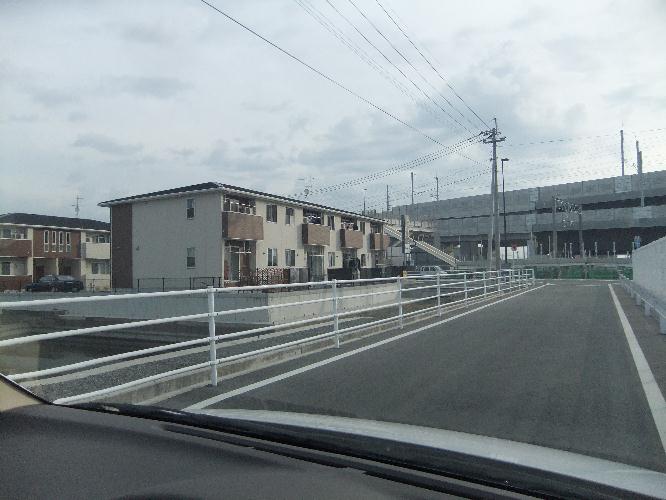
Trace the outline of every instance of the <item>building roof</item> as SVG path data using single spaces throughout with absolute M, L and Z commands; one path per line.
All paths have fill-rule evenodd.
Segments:
M 6 214 L 0 214 L 0 223 L 32 226 L 53 227 L 75 229 L 83 229 L 103 231 L 110 231 L 110 224 L 106 222 L 89 219 L 74 218 L 46 215 L 23 213 L 8 213 Z
M 134 201 L 141 201 L 152 198 L 171 196 L 188 193 L 204 191 L 238 192 L 262 198 L 280 200 L 292 204 L 300 206 L 309 207 L 345 214 L 356 217 L 361 217 L 368 220 L 383 221 L 380 219 L 332 207 L 309 202 L 305 200 L 296 199 L 274 194 L 267 193 L 246 188 L 215 182 L 206 182 L 198 184 L 180 187 L 159 191 L 136 195 L 110 200 L 99 203 L 99 206 L 108 207 L 119 204 L 130 203 Z

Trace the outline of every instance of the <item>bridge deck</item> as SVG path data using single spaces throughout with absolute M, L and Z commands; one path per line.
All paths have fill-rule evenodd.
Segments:
M 318 354 L 221 382 L 218 388 L 207 387 L 187 393 L 161 404 L 181 408 L 198 403 L 208 408 L 262 409 L 339 415 L 423 425 L 509 439 L 586 454 L 650 468 L 666 471 L 666 456 L 657 428 L 651 411 L 607 282 L 585 282 L 552 283 L 399 339 L 381 341 L 375 338 L 348 346 L 339 351 Z M 643 348 L 663 394 L 666 380 L 666 339 L 658 334 L 655 324 L 645 321 L 620 287 L 614 288 Z

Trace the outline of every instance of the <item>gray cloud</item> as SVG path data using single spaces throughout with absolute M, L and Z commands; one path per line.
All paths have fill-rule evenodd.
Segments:
M 174 155 L 181 158 L 188 158 L 192 156 L 195 152 L 193 149 L 187 148 L 182 148 L 178 149 L 170 149 L 170 152 Z
M 25 90 L 35 101 L 47 107 L 55 107 L 70 104 L 79 101 L 79 96 L 72 91 L 68 90 L 35 86 L 31 87 L 27 87 Z
M 294 104 L 289 100 L 285 100 L 280 102 L 274 103 L 244 102 L 242 104 L 242 106 L 245 110 L 250 111 L 272 113 L 276 113 L 289 110 Z
M 134 42 L 152 44 L 163 44 L 171 42 L 174 36 L 161 26 L 144 24 L 133 24 L 122 29 L 122 34 L 123 38 L 129 41 Z
M 139 144 L 121 144 L 106 136 L 99 134 L 87 134 L 79 135 L 75 142 L 71 145 L 74 147 L 89 148 L 102 153 L 113 155 L 128 155 L 136 153 L 142 150 L 143 146 Z
M 149 77 L 122 76 L 118 77 L 110 77 L 105 80 L 102 86 L 102 91 L 114 91 L 131 94 L 140 97 L 150 97 L 158 99 L 168 99 L 182 93 L 191 88 L 191 84 L 187 83 L 175 78 L 161 77 Z
M 70 122 L 79 122 L 87 120 L 89 117 L 86 113 L 79 111 L 73 111 L 68 114 L 67 119 Z

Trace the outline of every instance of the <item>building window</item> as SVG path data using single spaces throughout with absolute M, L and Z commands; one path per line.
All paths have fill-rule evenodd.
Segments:
M 194 268 L 196 264 L 196 258 L 195 260 L 196 255 L 196 251 L 195 247 L 188 247 L 187 250 L 187 255 L 186 262 L 187 268 Z
M 51 234 L 51 252 L 56 252 L 57 250 L 57 240 L 56 242 L 57 235 L 56 231 L 52 231 Z
M 277 256 L 277 248 L 268 248 L 268 260 L 267 265 L 270 267 L 274 267 L 278 265 Z
M 108 274 L 108 266 L 107 262 L 94 262 L 91 264 L 91 268 L 92 274 L 96 275 L 103 274 Z
M 285 266 L 288 267 L 294 267 L 295 265 L 295 258 L 296 254 L 295 250 L 291 249 L 286 249 L 285 252 Z
M 195 199 L 193 198 L 188 198 L 186 201 L 186 213 L 187 219 L 193 219 L 195 215 Z
M 366 254 L 361 254 L 361 267 L 366 267 Z
M 44 248 L 44 252 L 48 252 L 49 250 L 49 233 L 48 231 L 44 231 L 43 236 Z
M 381 229 L 381 225 L 376 223 L 371 223 L 370 226 L 370 230 L 371 234 L 378 234 L 382 232 Z
M 335 266 L 335 252 L 328 252 L 328 267 L 330 268 L 334 268 Z
M 26 239 L 27 235 L 26 234 L 26 230 L 23 228 L 2 228 L 0 231 L 0 238 L 5 239 Z
M 243 213 L 255 215 L 256 213 L 256 207 L 255 200 L 247 198 L 243 198 L 230 196 L 224 196 L 223 210 L 229 212 Z
M 285 224 L 290 225 L 294 223 L 294 209 L 292 208 L 286 208 L 286 211 Z
M 59 230 L 58 237 L 58 250 L 59 252 L 63 252 L 64 250 L 64 232 L 60 231 Z
M 70 232 L 66 232 L 65 234 L 66 252 L 71 252 L 71 234 Z
M 365 223 L 366 222 L 362 221 L 360 222 L 359 223 L 359 229 L 364 235 L 365 233 Z
M 327 224 L 330 229 L 333 230 L 335 229 L 335 219 L 333 215 L 328 215 L 327 218 Z
M 355 222 L 352 218 L 342 217 L 341 220 L 341 228 L 347 230 L 353 230 L 357 229 Z
M 316 224 L 321 225 L 323 220 L 321 212 L 316 211 L 307 209 L 303 209 L 303 224 Z
M 277 205 L 267 205 L 266 208 L 266 219 L 268 222 L 272 222 L 276 223 L 277 221 Z
M 2 262 L 0 266 L 0 274 L 3 275 L 10 275 L 11 273 L 11 269 L 10 262 Z

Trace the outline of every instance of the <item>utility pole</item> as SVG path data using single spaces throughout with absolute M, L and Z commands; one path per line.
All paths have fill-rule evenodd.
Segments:
M 623 131 L 621 128 L 620 132 L 621 146 L 621 173 L 623 177 L 625 174 L 625 167 L 624 146 L 624 138 Z
M 82 197 L 78 195 L 76 197 L 76 204 L 71 206 L 74 207 L 75 211 L 75 214 L 78 219 L 80 211 L 80 206 L 79 202 L 84 199 Z
M 412 170 L 411 175 L 411 204 L 413 207 L 414 203 L 414 174 Z
M 637 170 L 639 177 L 639 181 L 641 194 L 640 201 L 640 206 L 643 207 L 645 206 L 644 188 L 643 177 L 642 152 L 639 148 L 639 142 L 640 141 L 636 140 L 637 165 Z
M 557 202 L 557 198 L 553 195 L 552 204 L 552 249 L 551 258 L 557 258 L 557 233 L 556 222 Z
M 495 247 L 494 252 L 495 268 L 498 272 L 501 268 L 500 249 L 499 213 L 498 179 L 497 148 L 497 143 L 505 141 L 505 137 L 498 137 L 497 119 L 494 117 L 494 128 L 486 132 L 486 138 L 482 141 L 485 143 L 491 143 L 493 147 L 492 166 L 493 178 L 492 187 L 493 215 L 494 217 L 493 226 L 495 230 Z
M 585 255 L 585 250 L 583 237 L 582 222 L 582 205 L 579 205 L 578 210 L 578 222 L 579 244 L 579 249 L 581 257 L 581 259 L 583 259 Z
M 389 195 L 389 185 L 387 185 L 386 188 L 386 205 L 387 219 L 390 208 Z
M 492 271 L 493 253 L 494 229 L 494 214 L 495 204 L 494 191 L 493 187 L 495 182 L 495 174 L 491 167 L 491 170 L 491 203 L 489 219 L 489 224 L 488 245 L 486 254 L 488 262 L 488 269 Z
M 366 196 L 367 188 L 364 188 L 363 191 L 363 214 L 365 217 L 366 213 Z
M 510 160 L 507 158 L 502 158 L 501 161 L 502 186 L 503 213 L 503 228 L 505 255 L 505 263 L 508 263 L 507 250 L 507 234 L 506 211 L 505 191 L 504 174 L 504 163 Z
M 436 184 L 436 201 L 439 201 L 439 180 L 438 176 L 435 176 Z

